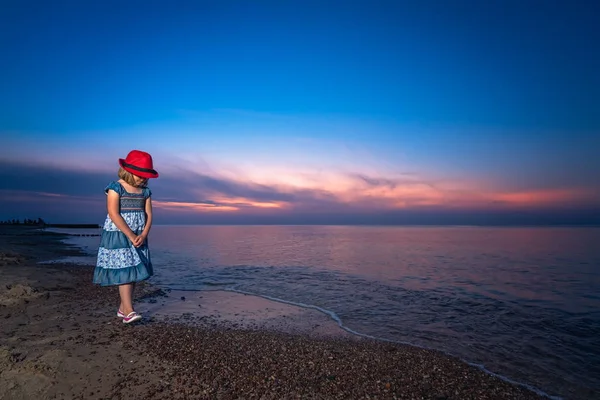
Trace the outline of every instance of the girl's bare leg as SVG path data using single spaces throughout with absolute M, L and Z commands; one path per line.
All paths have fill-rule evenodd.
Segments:
M 126 315 L 134 311 L 133 308 L 132 302 L 134 286 L 132 282 L 127 284 L 119 285 L 119 292 L 121 301 L 120 306 L 120 310 Z

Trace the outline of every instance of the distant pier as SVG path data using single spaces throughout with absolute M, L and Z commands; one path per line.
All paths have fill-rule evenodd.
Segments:
M 59 228 L 81 229 L 97 229 L 101 228 L 101 226 L 97 224 L 46 224 L 46 227 Z
M 97 224 L 46 224 L 45 227 L 56 228 L 79 229 L 99 229 L 102 227 Z M 84 233 L 81 234 L 77 233 L 69 233 L 68 236 L 100 236 L 100 233 L 96 234 Z

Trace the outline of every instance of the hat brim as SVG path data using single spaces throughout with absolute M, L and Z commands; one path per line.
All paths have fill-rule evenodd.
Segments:
M 134 175 L 144 178 L 158 178 L 159 176 L 158 172 L 156 170 L 152 169 L 139 168 L 131 166 L 132 165 L 125 165 L 125 160 L 120 158 L 119 161 L 120 167 Z

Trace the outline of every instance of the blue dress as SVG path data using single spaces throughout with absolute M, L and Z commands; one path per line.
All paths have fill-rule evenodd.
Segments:
M 121 232 L 107 214 L 102 231 L 96 266 L 94 273 L 93 282 L 103 286 L 120 285 L 144 280 L 153 275 L 152 265 L 147 241 L 141 246 L 136 248 L 123 232 Z M 146 199 L 152 195 L 149 188 L 143 188 L 141 193 L 130 193 L 118 182 L 113 181 L 104 190 L 107 195 L 109 189 L 115 191 L 120 197 L 120 214 L 133 232 L 138 235 L 144 231 L 146 221 L 145 206 Z

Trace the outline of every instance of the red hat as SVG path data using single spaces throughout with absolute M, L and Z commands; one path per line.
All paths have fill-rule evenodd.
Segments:
M 158 172 L 153 169 L 153 161 L 151 155 L 145 152 L 137 150 L 133 150 L 127 155 L 126 159 L 119 159 L 119 163 L 122 168 L 127 171 L 137 176 L 145 178 L 156 178 L 159 176 Z

